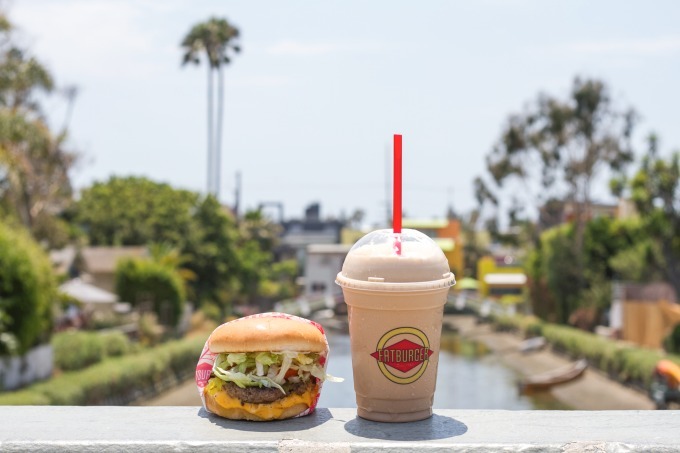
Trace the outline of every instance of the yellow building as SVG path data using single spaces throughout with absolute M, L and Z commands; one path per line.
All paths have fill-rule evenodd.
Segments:
M 415 229 L 425 234 L 434 240 L 441 248 L 448 260 L 450 269 L 458 278 L 462 278 L 462 274 L 464 269 L 463 248 L 461 238 L 460 222 L 456 219 L 436 219 L 432 220 L 422 219 L 402 219 L 402 228 Z
M 480 296 L 498 299 L 502 302 L 513 303 L 522 301 L 523 297 L 523 291 L 526 286 L 527 278 L 521 265 L 510 255 L 502 255 L 498 256 L 486 256 L 480 259 L 477 264 L 477 275 L 479 282 L 479 290 Z

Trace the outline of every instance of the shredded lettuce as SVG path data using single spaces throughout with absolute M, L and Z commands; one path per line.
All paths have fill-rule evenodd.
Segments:
M 246 361 L 247 359 L 247 354 L 245 353 L 231 353 L 226 355 L 226 360 L 229 364 L 230 365 L 240 364 Z
M 259 352 L 255 357 L 255 362 L 264 365 L 269 366 L 280 363 L 281 361 L 280 355 L 274 353 L 266 352 Z
M 280 369 L 278 374 L 277 375 L 274 379 L 275 381 L 279 383 L 283 383 L 285 375 L 292 364 L 292 357 L 289 355 L 284 355 L 283 361 Z
M 313 376 L 323 381 L 338 382 L 343 382 L 345 378 L 336 377 L 329 374 L 325 372 L 324 368 L 315 363 L 310 365 L 300 365 L 299 368 L 301 370 L 309 373 Z
M 213 374 L 223 381 L 232 382 L 241 388 L 252 387 L 258 387 L 277 388 L 286 394 L 282 385 L 287 381 L 291 382 L 308 381 L 310 375 L 323 381 L 342 382 L 343 378 L 337 378 L 326 373 L 324 368 L 316 362 L 320 356 L 316 353 L 308 353 L 292 351 L 275 352 L 224 353 L 217 356 L 213 367 Z M 286 375 L 290 369 L 297 371 L 295 375 L 286 379 Z

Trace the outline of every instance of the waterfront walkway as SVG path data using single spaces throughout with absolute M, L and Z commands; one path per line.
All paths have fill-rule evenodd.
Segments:
M 569 359 L 554 353 L 548 349 L 524 354 L 517 351 L 523 339 L 512 333 L 495 331 L 490 324 L 477 324 L 475 316 L 457 315 L 446 315 L 444 323 L 454 327 L 462 337 L 476 340 L 483 343 L 506 365 L 526 377 L 543 372 L 560 368 L 571 363 Z M 559 401 L 574 409 L 585 410 L 632 410 L 655 409 L 654 404 L 645 394 L 615 382 L 597 370 L 589 368 L 582 377 L 572 382 L 555 387 L 550 391 Z

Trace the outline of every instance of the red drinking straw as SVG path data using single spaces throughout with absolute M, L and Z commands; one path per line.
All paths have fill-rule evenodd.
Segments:
M 402 135 L 395 134 L 393 138 L 393 146 L 394 150 L 393 165 L 394 176 L 393 181 L 393 232 L 396 236 L 395 249 L 398 255 L 401 255 L 401 240 L 400 236 L 402 228 Z

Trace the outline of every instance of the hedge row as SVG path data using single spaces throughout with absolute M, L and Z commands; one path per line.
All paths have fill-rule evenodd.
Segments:
M 53 347 L 55 367 L 63 371 L 70 371 L 82 369 L 101 361 L 106 357 L 122 356 L 130 352 L 132 348 L 131 342 L 123 332 L 114 332 L 104 333 L 76 331 L 78 332 L 63 332 L 55 334 L 51 341 Z
M 174 341 L 152 349 L 147 349 L 140 353 L 116 358 L 111 358 L 80 371 L 67 372 L 19 391 L 0 394 L 0 405 L 105 405 L 127 404 L 144 396 L 154 394 L 168 385 L 169 381 L 176 382 L 193 374 L 199 356 L 205 340 L 199 338 Z
M 500 316 L 494 317 L 493 321 L 500 330 L 511 330 L 520 332 L 527 336 L 544 336 L 553 348 L 574 358 L 584 358 L 588 360 L 589 364 L 607 373 L 613 378 L 623 382 L 647 388 L 651 382 L 656 363 L 663 358 L 670 360 L 680 364 L 680 356 L 667 355 L 658 351 L 627 345 L 587 332 L 575 328 L 542 322 L 534 317 L 516 315 L 518 316 Z

